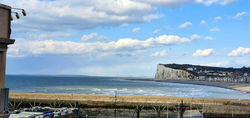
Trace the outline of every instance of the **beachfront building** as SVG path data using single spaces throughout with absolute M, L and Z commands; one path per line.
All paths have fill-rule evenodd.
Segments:
M 5 74 L 6 56 L 7 48 L 9 44 L 13 44 L 15 40 L 10 39 L 10 35 L 11 31 L 10 29 L 11 13 L 11 7 L 1 4 L 0 5 L 0 41 L 0 117 L 3 118 L 8 118 L 9 116 L 8 107 L 8 103 L 9 89 L 7 88 L 5 88 Z

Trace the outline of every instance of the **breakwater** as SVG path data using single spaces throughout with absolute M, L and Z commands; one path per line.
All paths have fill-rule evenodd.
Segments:
M 243 117 L 250 117 L 250 100 L 221 99 L 197 98 L 170 97 L 146 96 L 125 96 L 103 95 L 84 95 L 62 94 L 51 94 L 29 93 L 10 93 L 10 108 L 14 109 L 27 108 L 35 106 L 51 107 L 56 108 L 65 107 L 72 108 L 78 106 L 81 108 L 80 116 L 88 115 L 90 116 L 95 114 L 101 116 L 107 116 L 114 115 L 115 112 L 117 116 L 130 116 L 137 113 L 136 108 L 141 108 L 140 112 L 141 116 L 151 116 L 153 117 L 170 115 L 174 116 L 178 116 L 180 111 L 181 105 L 185 109 L 184 114 L 192 113 L 198 115 L 203 115 L 207 117 L 220 116 L 230 116 L 234 115 L 234 117 L 240 116 Z M 181 104 L 183 101 L 183 106 Z

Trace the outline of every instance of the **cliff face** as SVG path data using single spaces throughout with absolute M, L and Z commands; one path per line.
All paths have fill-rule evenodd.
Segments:
M 184 70 L 177 69 L 173 69 L 160 64 L 158 64 L 157 67 L 157 71 L 155 77 L 156 80 L 160 80 L 171 79 L 189 79 L 193 77 L 194 76 L 190 73 Z

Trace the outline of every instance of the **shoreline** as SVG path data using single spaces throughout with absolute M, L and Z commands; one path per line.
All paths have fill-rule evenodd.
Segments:
M 14 109 L 32 107 L 39 106 L 43 107 L 56 108 L 60 108 L 64 107 L 71 108 L 75 107 L 77 103 L 81 108 L 82 111 L 86 111 L 89 113 L 91 112 L 95 114 L 99 111 L 98 114 L 105 114 L 108 112 L 112 114 L 109 116 L 113 116 L 113 111 L 116 110 L 120 111 L 120 113 L 125 110 L 129 111 L 128 114 L 132 114 L 135 108 L 139 106 L 144 108 L 143 112 L 147 113 L 151 111 L 155 111 L 149 114 L 155 114 L 156 107 L 159 108 L 169 108 L 170 111 L 176 111 L 181 103 L 185 104 L 187 109 L 198 110 L 202 110 L 203 113 L 208 116 L 214 115 L 215 116 L 219 115 L 224 116 L 231 115 L 233 110 L 234 115 L 243 116 L 249 116 L 250 110 L 250 100 L 244 99 L 229 99 L 207 98 L 197 98 L 177 97 L 155 96 L 125 96 L 117 95 L 119 96 L 111 95 L 99 95 L 77 94 L 55 94 L 33 93 L 10 93 L 10 97 L 9 101 L 10 105 L 10 108 Z M 106 113 L 100 113 L 104 111 Z
M 206 81 L 190 80 L 173 80 L 171 79 L 167 80 L 163 80 L 147 79 L 127 79 L 127 80 L 144 81 L 162 82 L 171 83 L 188 84 L 200 85 L 216 87 L 224 88 L 238 91 L 248 93 L 250 93 L 250 83 L 240 83 L 224 82 L 212 82 Z
M 92 102 L 100 102 L 109 103 L 113 104 L 115 99 L 117 99 L 117 103 L 128 103 L 132 104 L 137 103 L 144 103 L 149 104 L 156 103 L 179 103 L 183 100 L 186 103 L 192 103 L 211 104 L 223 105 L 226 103 L 237 103 L 246 104 L 246 105 L 250 104 L 250 100 L 248 99 L 240 99 L 212 98 L 199 98 L 183 97 L 179 97 L 159 96 L 135 96 L 117 95 L 115 98 L 115 95 L 105 95 L 97 94 L 99 95 L 83 94 L 58 94 L 40 93 L 10 93 L 9 98 L 11 99 L 30 100 L 47 100 L 66 101 L 72 101 L 87 102 L 91 103 Z

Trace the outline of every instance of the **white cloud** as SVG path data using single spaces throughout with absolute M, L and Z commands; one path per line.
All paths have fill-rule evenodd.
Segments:
M 208 56 L 216 52 L 215 51 L 214 49 L 208 49 L 202 50 L 198 49 L 200 50 L 196 50 L 196 52 L 191 55 L 194 56 Z
M 206 36 L 205 39 L 206 40 L 214 40 L 214 38 L 210 36 Z
M 151 4 L 155 6 L 166 7 L 177 7 L 181 5 L 193 2 L 193 0 L 136 0 L 138 1 L 147 3 Z
M 219 3 L 222 5 L 226 5 L 230 3 L 238 1 L 239 0 L 223 0 Z
M 132 51 L 143 50 L 151 48 L 155 48 L 163 46 L 179 44 L 180 43 L 185 43 L 190 42 L 193 40 L 188 38 L 183 37 L 183 38 L 176 35 L 163 35 L 156 37 L 152 37 L 146 40 L 139 40 L 128 38 L 124 38 L 117 41 L 103 42 L 80 42 L 64 41 L 42 40 L 31 40 L 17 39 L 15 45 L 11 45 L 8 52 L 8 55 L 12 57 L 20 57 L 31 55 L 53 54 L 85 54 L 89 53 L 94 54 L 100 53 L 105 54 L 103 53 L 110 54 L 118 54 L 122 53 L 122 54 L 131 52 Z
M 165 50 L 161 50 L 163 51 L 153 53 L 153 54 L 150 55 L 153 57 L 162 57 L 167 55 L 167 51 Z
M 239 47 L 238 49 L 232 50 L 229 54 L 228 52 L 228 56 L 243 56 L 249 54 L 250 54 L 250 48 Z
M 13 32 L 24 32 L 24 33 L 28 31 L 32 32 L 43 31 L 51 31 L 74 30 L 81 30 L 94 28 L 100 26 L 120 26 L 124 24 L 131 24 L 142 23 L 163 17 L 161 13 L 160 15 L 159 12 L 155 12 L 158 7 L 167 7 L 165 8 L 173 7 L 177 7 L 184 4 L 208 4 L 210 5 L 214 3 L 227 4 L 236 0 L 90 0 L 92 1 L 86 0 L 28 0 L 1 0 L 1 3 L 9 5 L 13 7 L 22 8 L 26 9 L 28 15 L 19 20 L 14 20 L 13 23 L 14 28 Z
M 193 35 L 191 37 L 192 40 L 199 39 L 202 37 L 196 34 Z
M 206 21 L 205 20 L 201 20 L 200 24 L 206 24 Z
M 228 4 L 236 1 L 238 0 L 135 0 L 138 1 L 148 3 L 155 6 L 166 7 L 179 7 L 181 5 L 194 3 L 199 4 L 203 4 L 207 6 L 209 6 L 213 4 L 227 5 Z
M 213 63 L 201 64 L 203 66 L 210 66 L 221 67 L 226 66 L 230 64 L 229 62 L 215 62 Z
M 44 0 L 2 0 L 1 3 L 7 4 L 13 7 L 24 8 L 27 12 L 27 16 L 19 20 L 13 20 L 13 26 L 15 26 L 14 31 L 26 32 L 29 31 L 54 31 L 87 29 L 93 28 L 99 26 L 119 26 L 123 24 L 128 24 L 141 23 L 149 21 L 161 17 L 161 14 L 156 14 L 154 11 L 157 9 L 149 4 L 132 0 L 109 0 L 105 1 L 95 0 L 58 0 L 54 1 Z
M 138 27 L 131 30 L 132 33 L 136 33 L 140 31 L 140 27 L 139 29 Z
M 213 28 L 212 28 L 208 31 L 213 32 L 219 32 L 221 30 L 219 28 L 215 27 Z
M 182 38 L 176 35 L 161 35 L 161 36 L 154 38 L 149 38 L 148 40 L 144 41 L 147 45 L 151 44 L 155 45 L 156 44 L 166 45 L 170 45 L 182 43 L 191 42 L 192 40 L 193 39 L 183 38 Z
M 249 13 L 246 12 L 241 12 L 237 13 L 234 17 L 235 18 L 241 18 Z
M 58 38 L 62 38 L 69 37 L 73 35 L 73 33 L 63 32 L 43 32 L 38 34 L 30 33 L 27 38 L 35 40 L 48 40 Z
M 185 28 L 193 25 L 192 24 L 191 22 L 186 22 L 182 24 L 179 26 L 180 29 Z
M 90 33 L 92 34 L 83 35 L 81 39 L 83 41 L 91 41 L 89 40 L 98 41 L 106 41 L 109 39 L 105 38 L 107 37 L 101 36 L 97 33 Z
M 217 16 L 216 18 L 215 16 L 215 20 L 221 20 L 223 18 L 221 16 Z
M 238 1 L 239 0 L 197 0 L 199 4 L 200 3 L 201 3 L 207 6 L 209 6 L 213 4 L 227 5 L 227 4 Z

